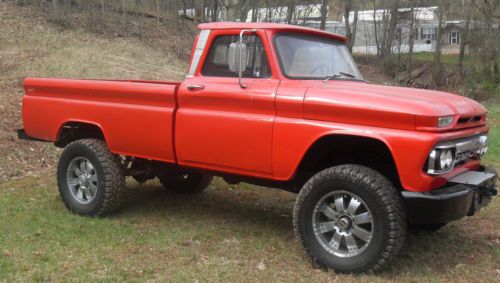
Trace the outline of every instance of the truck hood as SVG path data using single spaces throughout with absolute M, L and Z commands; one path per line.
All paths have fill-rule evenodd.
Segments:
M 454 94 L 438 91 L 368 84 L 360 82 L 336 80 L 310 87 L 306 92 L 304 100 L 304 118 L 309 119 L 392 128 L 415 130 L 417 121 L 424 118 L 456 115 L 462 116 L 483 115 L 488 111 L 476 101 Z

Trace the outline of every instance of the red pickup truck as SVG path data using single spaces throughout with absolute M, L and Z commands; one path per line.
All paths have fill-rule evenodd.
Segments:
M 188 73 L 184 82 L 49 79 L 27 78 L 24 83 L 23 112 L 24 129 L 19 130 L 19 138 L 47 141 L 64 148 L 59 161 L 57 179 L 61 197 L 69 210 L 82 215 L 101 216 L 114 212 L 119 206 L 125 183 L 125 176 L 133 176 L 139 183 L 157 177 L 167 190 L 180 193 L 197 193 L 206 188 L 214 175 L 223 177 L 229 183 L 245 182 L 288 190 L 298 194 L 293 213 L 296 235 L 305 252 L 316 264 L 343 272 L 377 271 L 387 265 L 397 254 L 403 244 L 408 226 L 434 231 L 453 220 L 472 215 L 489 202 L 496 193 L 497 172 L 481 165 L 480 160 L 488 146 L 487 110 L 477 102 L 460 96 L 436 91 L 375 85 L 364 80 L 345 45 L 346 39 L 342 36 L 313 29 L 287 25 L 246 23 L 210 23 L 201 25 L 194 44 Z

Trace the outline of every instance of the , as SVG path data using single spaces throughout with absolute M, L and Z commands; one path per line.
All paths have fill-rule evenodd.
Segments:
M 199 25 L 200 32 L 194 43 L 190 67 L 184 82 L 97 80 L 74 80 L 27 78 L 24 83 L 23 112 L 24 129 L 19 130 L 19 138 L 51 142 L 64 149 L 59 160 L 57 179 L 61 197 L 68 209 L 81 215 L 104 216 L 118 210 L 125 185 L 125 176 L 131 176 L 140 183 L 158 177 L 165 189 L 180 193 L 195 193 L 203 191 L 216 175 L 231 183 L 245 182 L 284 189 L 298 194 L 293 213 L 296 238 L 314 263 L 342 272 L 380 271 L 397 255 L 404 242 L 407 228 L 435 230 L 454 220 L 473 215 L 496 195 L 497 172 L 479 163 L 488 148 L 488 130 L 485 108 L 473 100 L 443 92 L 374 85 L 365 81 L 345 46 L 345 38 L 335 34 L 307 28 L 275 24 L 235 23 L 212 23 Z

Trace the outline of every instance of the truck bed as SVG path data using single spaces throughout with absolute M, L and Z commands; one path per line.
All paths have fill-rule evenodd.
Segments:
M 27 78 L 24 82 L 25 94 L 23 98 L 23 121 L 26 134 L 32 137 L 48 141 L 57 141 L 64 126 L 82 122 L 95 125 L 100 128 L 111 151 L 118 154 L 147 158 L 169 162 L 175 162 L 175 157 L 173 145 L 173 127 L 174 113 L 176 109 L 176 90 L 180 83 L 174 82 L 135 80 L 82 80 L 60 79 Z

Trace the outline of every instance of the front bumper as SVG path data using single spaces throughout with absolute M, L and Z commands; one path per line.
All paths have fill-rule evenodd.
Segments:
M 491 168 L 483 167 L 477 171 L 467 171 L 453 178 L 442 188 L 427 192 L 422 193 L 403 191 L 402 195 L 408 216 L 409 223 L 416 224 L 445 223 L 468 216 L 472 216 L 483 207 L 486 206 L 497 193 L 496 184 L 498 177 L 497 172 Z

